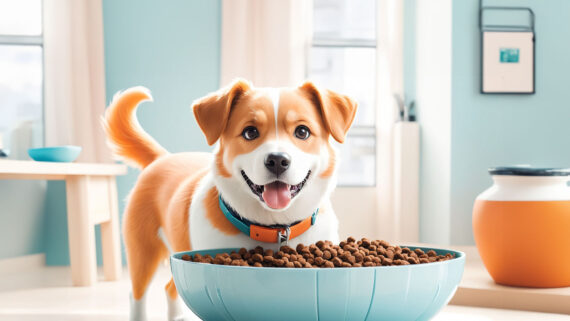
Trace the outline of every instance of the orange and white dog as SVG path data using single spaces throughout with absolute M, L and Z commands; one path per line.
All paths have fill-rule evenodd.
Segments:
M 170 154 L 141 128 L 134 114 L 138 104 L 151 98 L 148 91 L 141 87 L 131 88 L 115 96 L 105 115 L 104 124 L 110 144 L 118 157 L 143 169 L 138 180 L 129 197 L 124 216 L 123 231 L 126 246 L 128 267 L 132 281 L 131 320 L 145 320 L 145 292 L 159 264 L 171 252 L 217 248 L 240 247 L 250 248 L 260 245 L 266 248 L 277 248 L 283 240 L 294 246 L 299 243 L 307 244 L 327 239 L 338 243 L 338 222 L 328 198 L 336 183 L 336 153 L 330 141 L 331 137 L 342 143 L 356 113 L 356 103 L 348 97 L 326 90 L 320 90 L 308 82 L 297 88 L 255 88 L 245 80 L 238 80 L 229 86 L 194 102 L 193 111 L 199 126 L 205 134 L 209 146 L 217 143 L 213 154 L 193 152 Z M 179 305 L 175 286 L 172 280 L 166 286 L 169 320 L 183 319 Z

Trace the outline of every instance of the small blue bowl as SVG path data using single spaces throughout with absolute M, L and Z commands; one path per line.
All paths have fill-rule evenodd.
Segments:
M 171 258 L 171 267 L 176 287 L 183 300 L 194 313 L 203 320 L 227 320 L 242 321 L 265 320 L 328 320 L 428 320 L 447 304 L 455 292 L 462 277 L 466 255 L 461 252 L 439 249 L 433 249 L 439 254 L 452 253 L 457 257 L 447 261 L 413 265 L 351 268 L 313 268 L 309 269 L 295 268 L 263 268 L 217 265 L 197 263 L 181 260 L 182 255 L 209 254 L 213 256 L 218 253 L 229 252 L 236 249 L 219 249 L 176 253 Z M 426 252 L 432 248 L 420 248 Z
M 36 161 L 51 162 L 71 162 L 75 160 L 79 155 L 82 149 L 80 146 L 66 145 L 68 146 L 59 146 L 39 148 L 33 148 L 28 150 L 28 153 L 31 158 Z

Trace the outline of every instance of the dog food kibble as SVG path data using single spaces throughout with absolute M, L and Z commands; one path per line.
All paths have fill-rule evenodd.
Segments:
M 452 254 L 439 255 L 433 250 L 424 253 L 420 248 L 412 250 L 406 247 L 394 246 L 383 240 L 372 241 L 366 238 L 357 241 L 354 237 L 350 237 L 336 245 L 329 241 L 319 241 L 308 246 L 299 243 L 295 249 L 288 246 L 283 246 L 276 252 L 270 249 L 264 250 L 260 245 L 250 251 L 242 247 L 238 252 L 226 253 L 219 253 L 214 256 L 196 254 L 192 257 L 186 254 L 182 256 L 183 260 L 201 263 L 222 265 L 243 266 L 264 267 L 307 268 L 318 267 L 322 268 L 387 266 L 396 265 L 424 264 L 449 260 L 456 257 Z

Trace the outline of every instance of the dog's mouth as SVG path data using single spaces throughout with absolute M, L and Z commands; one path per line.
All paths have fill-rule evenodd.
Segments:
M 290 185 L 278 180 L 264 185 L 258 185 L 252 182 L 250 178 L 246 175 L 245 171 L 241 171 L 242 176 L 254 194 L 258 196 L 262 202 L 266 203 L 271 209 L 283 209 L 289 204 L 292 198 L 299 194 L 309 178 L 311 171 L 309 170 L 305 178 L 298 184 L 294 185 Z

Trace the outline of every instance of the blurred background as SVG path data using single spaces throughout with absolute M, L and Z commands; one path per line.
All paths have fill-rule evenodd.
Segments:
M 485 169 L 500 164 L 531 164 L 539 166 L 568 166 L 570 149 L 565 148 L 570 113 L 565 98 L 568 61 L 562 58 L 570 54 L 570 46 L 563 36 L 569 31 L 570 1 L 485 0 L 482 5 L 531 7 L 536 16 L 535 94 L 529 95 L 485 95 L 480 92 L 480 32 L 478 22 L 480 1 L 423 1 L 325 0 L 303 1 L 131 1 L 0 0 L 0 145 L 5 159 L 28 160 L 27 148 L 71 144 L 84 146 L 79 162 L 112 162 L 99 129 L 99 117 L 115 92 L 140 84 L 151 89 L 155 102 L 144 104 L 137 113 L 142 126 L 170 152 L 210 150 L 190 111 L 191 101 L 219 88 L 238 76 L 251 80 L 257 86 L 295 86 L 310 78 L 321 86 L 351 95 L 360 103 L 356 118 L 345 145 L 340 145 L 339 186 L 333 199 L 341 224 L 341 236 L 352 234 L 395 240 L 402 239 L 439 244 L 472 245 L 471 212 L 474 197 L 492 183 Z M 60 182 L 1 180 L 0 185 L 0 260 L 43 252 L 49 265 L 66 265 L 68 261 L 65 183 Z M 117 177 L 120 214 L 126 197 L 139 172 L 130 168 L 127 175 Z M 394 135 L 397 122 L 414 123 L 419 133 L 407 143 Z M 396 95 L 408 107 L 414 102 L 413 119 L 400 119 Z M 508 14 L 497 19 L 512 19 Z
M 340 223 L 340 235 L 381 239 L 397 244 L 424 243 L 468 252 L 464 278 L 452 302 L 435 319 L 441 320 L 545 320 L 547 316 L 519 311 L 473 308 L 477 306 L 568 314 L 568 288 L 537 290 L 495 286 L 476 253 L 472 229 L 472 208 L 476 196 L 493 184 L 486 170 L 493 166 L 527 164 L 539 167 L 570 167 L 568 87 L 570 68 L 570 0 L 168 0 L 0 0 L 0 320 L 126 320 L 130 287 L 121 250 L 118 227 L 100 218 L 122 217 L 126 199 L 140 172 L 115 163 L 106 144 L 99 120 L 115 93 L 140 84 L 150 89 L 155 101 L 143 103 L 137 114 L 142 127 L 170 152 L 211 151 L 189 108 L 192 102 L 242 76 L 260 88 L 298 86 L 308 79 L 323 87 L 350 95 L 360 104 L 345 144 L 339 144 L 338 185 L 331 199 Z M 73 145 L 83 147 L 76 164 L 40 164 L 29 159 L 28 148 Z M 58 168 L 59 179 L 72 177 L 65 171 L 110 171 L 106 180 L 86 179 L 98 188 L 75 185 L 30 174 Z M 151 320 L 163 320 L 166 309 L 162 286 L 171 277 L 167 267 L 161 267 L 149 294 Z M 485 32 L 504 32 L 493 46 L 483 45 Z M 489 94 L 484 79 L 491 79 L 504 86 Z M 519 47 L 510 37 L 523 34 L 527 42 Z M 496 58 L 491 69 L 483 61 L 489 51 Z M 77 229 L 69 217 L 83 217 L 83 226 Z M 517 91 L 516 85 L 525 80 L 525 89 Z M 78 200 L 74 196 L 86 194 L 94 197 Z M 95 262 L 100 265 L 106 256 L 105 266 L 98 271 Z M 565 314 L 551 320 L 568 320 Z

